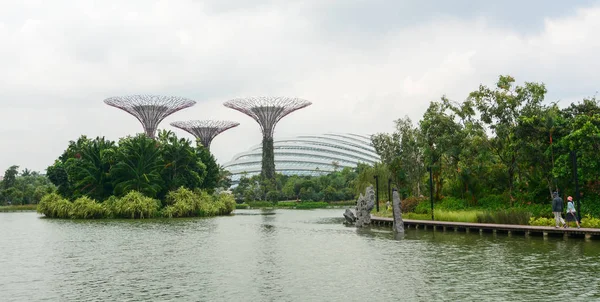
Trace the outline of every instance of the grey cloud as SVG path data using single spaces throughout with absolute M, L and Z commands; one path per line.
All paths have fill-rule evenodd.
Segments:
M 140 1 L 92 1 L 14 2 L 0 13 L 0 38 L 3 46 L 0 50 L 0 119 L 4 128 L 0 132 L 0 171 L 12 164 L 43 171 L 64 149 L 68 142 L 83 134 L 114 139 L 142 131 L 139 123 L 126 113 L 103 105 L 102 100 L 108 96 L 137 93 L 173 94 L 198 100 L 197 105 L 168 117 L 160 126 L 190 136 L 167 125 L 172 121 L 190 119 L 225 119 L 239 121 L 241 125 L 217 137 L 211 147 L 221 163 L 260 141 L 259 127 L 252 119 L 221 105 L 230 98 L 254 95 L 284 95 L 302 97 L 314 102 L 312 106 L 292 114 L 281 121 L 276 130 L 276 136 L 333 131 L 371 133 L 391 130 L 394 119 L 408 114 L 416 122 L 429 103 L 444 94 L 459 101 L 481 83 L 493 84 L 498 74 L 513 74 L 518 80 L 545 81 L 550 89 L 549 99 L 575 100 L 580 96 L 593 94 L 598 84 L 595 34 L 600 28 L 599 8 L 580 11 L 576 8 L 590 4 L 588 0 L 572 5 L 564 0 L 542 5 L 540 1 L 494 3 L 489 1 L 307 1 L 291 3 L 287 1 Z

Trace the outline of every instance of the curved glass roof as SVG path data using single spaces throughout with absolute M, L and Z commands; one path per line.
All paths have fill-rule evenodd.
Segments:
M 299 135 L 295 137 L 278 139 L 274 139 L 275 166 L 276 172 L 287 175 L 323 175 L 347 167 L 354 168 L 360 163 L 373 164 L 381 160 L 376 153 L 369 136 L 354 134 L 328 133 L 317 135 Z M 258 144 L 246 151 L 235 155 L 232 160 L 224 164 L 224 168 L 232 173 L 232 180 L 235 184 L 244 173 L 249 177 L 260 174 L 262 162 L 262 144 Z

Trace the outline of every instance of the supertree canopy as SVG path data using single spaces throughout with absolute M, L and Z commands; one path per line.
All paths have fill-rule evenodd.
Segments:
M 295 111 L 306 107 L 313 104 L 305 99 L 282 97 L 250 97 L 244 98 L 233 99 L 223 103 L 226 107 L 237 110 L 251 117 L 260 125 L 263 136 L 262 176 L 273 180 L 275 176 L 275 171 L 273 137 L 275 126 L 282 118 Z
M 193 106 L 196 102 L 192 100 L 184 98 L 171 96 L 149 95 L 131 95 L 127 96 L 113 97 L 103 100 L 107 105 L 115 107 L 125 111 L 136 117 L 141 123 L 147 136 L 155 139 L 155 134 L 158 126 L 162 120 L 168 116 L 180 110 Z
M 171 126 L 184 130 L 195 136 L 196 138 L 200 140 L 202 144 L 205 148 L 210 149 L 210 145 L 213 139 L 219 134 L 227 130 L 235 127 L 239 125 L 239 123 L 230 121 L 201 120 L 200 120 L 193 120 L 189 121 L 180 121 L 172 122 Z

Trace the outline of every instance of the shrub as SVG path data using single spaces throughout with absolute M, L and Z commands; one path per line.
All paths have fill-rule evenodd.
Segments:
M 415 208 L 414 213 L 419 214 L 431 214 L 431 204 L 429 200 L 422 200 L 421 202 L 420 200 Z
M 250 202 L 247 202 L 247 205 L 248 203 L 250 207 L 255 208 L 269 208 L 274 206 L 273 203 L 264 201 L 254 201 Z
M 69 218 L 71 210 L 72 203 L 62 197 L 56 193 L 51 193 L 46 195 L 41 199 L 37 209 L 38 213 L 44 214 L 46 217 L 53 218 Z
M 93 218 L 91 219 L 103 218 L 105 215 L 104 207 L 98 203 L 94 200 L 86 196 L 84 196 L 79 198 L 72 204 L 69 217 L 79 219 L 86 219 Z
M 536 226 L 554 226 L 555 223 L 554 218 L 538 217 L 539 218 L 531 217 L 529 221 L 529 225 Z
M 301 202 L 296 205 L 296 209 L 307 209 L 324 208 L 328 207 L 328 203 L 324 202 Z
M 484 209 L 491 210 L 506 208 L 509 203 L 509 199 L 503 195 L 488 195 L 478 200 L 478 206 Z
M 251 207 L 246 203 L 241 203 L 239 204 L 234 205 L 236 206 L 236 209 L 247 209 Z
M 583 213 L 591 215 L 593 217 L 600 217 L 600 200 L 596 199 L 588 198 L 582 200 L 580 205 L 581 209 L 581 213 L 583 214 Z
M 54 205 L 54 203 L 61 199 L 63 199 L 61 196 L 56 193 L 51 193 L 44 196 L 43 196 L 37 206 L 37 212 L 41 214 L 43 214 L 48 217 L 52 217 L 51 214 L 52 209 Z
M 452 211 L 463 210 L 467 208 L 467 204 L 466 204 L 465 200 L 452 197 L 444 197 L 441 201 L 436 204 L 436 208 L 444 209 Z
M 295 207 L 298 203 L 293 201 L 282 201 L 277 203 L 277 207 L 286 208 L 291 208 Z
M 200 203 L 200 199 L 197 193 L 195 193 L 190 190 L 183 187 L 177 189 L 168 193 L 165 199 L 165 203 L 168 205 L 162 211 L 163 216 L 171 218 L 172 217 L 189 217 L 198 215 L 201 207 Z
M 155 217 L 158 213 L 160 201 L 149 197 L 144 196 L 142 193 L 135 191 L 131 191 L 118 200 L 114 205 L 113 212 L 116 217 L 129 218 L 135 219 L 136 218 L 150 218 Z
M 217 195 L 218 201 L 219 203 L 222 207 L 220 211 L 221 216 L 222 215 L 226 215 L 231 214 L 236 207 L 236 203 L 234 198 L 233 195 L 228 193 L 222 192 Z
M 409 197 L 401 201 L 401 209 L 402 213 L 415 212 L 418 205 L 422 202 L 426 202 L 428 200 L 424 197 Z
M 592 217 L 588 214 L 581 219 L 581 227 L 588 228 L 600 228 L 600 219 Z

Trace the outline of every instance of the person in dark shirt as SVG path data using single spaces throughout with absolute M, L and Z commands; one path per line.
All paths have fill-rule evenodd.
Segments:
M 553 192 L 552 209 L 555 219 L 555 227 L 558 228 L 559 226 L 559 222 L 563 227 L 567 227 L 566 223 L 562 217 L 563 207 L 563 202 L 562 198 L 559 197 L 558 192 Z

